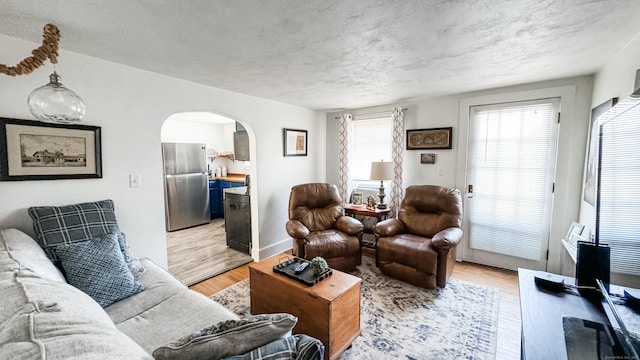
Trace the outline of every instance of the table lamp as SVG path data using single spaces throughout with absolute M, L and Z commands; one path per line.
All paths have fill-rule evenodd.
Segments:
M 380 162 L 372 162 L 371 167 L 370 180 L 380 180 L 380 186 L 378 195 L 381 201 L 377 205 L 377 209 L 386 209 L 387 206 L 384 200 L 385 196 L 383 180 L 390 180 L 394 178 L 393 163 L 391 162 L 385 162 L 381 160 Z

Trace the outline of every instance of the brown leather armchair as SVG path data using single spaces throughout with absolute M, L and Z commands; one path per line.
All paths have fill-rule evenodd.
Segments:
M 354 218 L 345 216 L 341 198 L 335 185 L 323 183 L 309 183 L 292 187 L 289 202 L 289 220 L 286 224 L 287 233 L 293 238 L 293 255 L 310 260 L 316 256 L 320 256 L 326 259 L 330 267 L 343 271 L 350 271 L 356 268 L 361 262 L 361 249 L 360 244 L 363 231 L 363 224 Z
M 462 219 L 462 198 L 459 190 L 433 185 L 408 186 L 396 219 L 387 219 L 375 225 L 375 235 L 377 240 L 376 261 L 376 266 L 385 274 L 424 288 L 445 287 L 455 263 L 455 250 L 463 235 L 461 227 Z

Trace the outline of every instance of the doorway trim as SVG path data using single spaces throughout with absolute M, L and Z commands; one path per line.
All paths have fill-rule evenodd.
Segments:
M 209 110 L 187 110 L 172 113 L 163 120 L 160 129 L 160 133 L 162 133 L 162 129 L 168 119 L 175 114 L 192 112 L 207 113 L 226 118 L 239 123 L 244 127 L 247 132 L 249 140 L 250 162 L 249 173 L 251 181 L 249 189 L 250 201 L 251 225 L 251 253 L 249 254 L 256 262 L 260 260 L 259 227 L 259 212 L 257 188 L 256 184 L 259 180 L 256 163 L 257 156 L 256 145 L 256 138 L 254 130 L 248 122 L 235 116 L 230 115 L 222 112 Z M 162 143 L 162 138 L 160 138 L 160 143 Z
M 549 251 L 547 270 L 558 273 L 560 267 L 561 239 L 566 231 L 566 225 L 578 218 L 579 202 L 570 203 L 571 198 L 580 198 L 580 186 L 575 190 L 576 176 L 572 176 L 571 171 L 579 166 L 582 170 L 584 162 L 584 154 L 578 159 L 573 158 L 575 140 L 571 137 L 576 135 L 572 130 L 572 125 L 582 120 L 576 118 L 575 104 L 576 92 L 576 85 L 563 86 L 474 96 L 466 98 L 461 98 L 459 103 L 458 144 L 456 175 L 456 187 L 463 191 L 463 206 L 467 197 L 466 176 L 468 145 L 468 136 L 470 120 L 470 107 L 482 105 L 522 101 L 544 98 L 560 97 L 560 105 L 561 121 L 559 127 L 554 199 L 551 212 Z M 463 256 L 460 245 L 455 259 L 461 261 Z M 465 232 L 462 241 L 468 244 L 468 232 Z M 581 183 L 581 176 L 576 180 Z M 579 164 L 574 163 L 579 160 Z

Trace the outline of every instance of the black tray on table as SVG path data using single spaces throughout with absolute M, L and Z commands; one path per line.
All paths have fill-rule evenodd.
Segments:
M 292 258 L 273 267 L 273 271 L 284 275 L 288 277 L 303 283 L 308 286 L 312 286 L 320 281 L 325 279 L 332 274 L 332 269 L 328 268 L 321 273 L 316 275 L 309 264 L 300 274 L 296 274 L 294 269 L 299 265 L 304 262 L 310 263 L 309 261 L 304 259 L 298 258 Z

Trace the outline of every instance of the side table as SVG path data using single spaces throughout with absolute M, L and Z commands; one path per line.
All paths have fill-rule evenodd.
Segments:
M 367 228 L 366 225 L 364 231 L 366 234 L 370 234 L 374 237 L 374 241 L 370 244 L 363 241 L 362 245 L 366 247 L 375 248 L 376 245 L 374 232 L 373 228 L 377 222 L 387 219 L 390 215 L 392 209 L 380 209 L 376 208 L 372 209 L 368 209 L 366 205 L 342 204 L 345 211 L 345 215 L 353 217 L 360 216 L 369 217 L 375 219 L 372 228 Z

